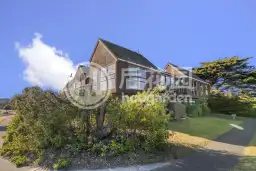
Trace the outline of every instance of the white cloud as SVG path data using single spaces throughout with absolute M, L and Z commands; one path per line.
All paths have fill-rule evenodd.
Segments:
M 63 88 L 68 80 L 71 73 L 75 73 L 77 65 L 74 65 L 72 61 L 69 59 L 67 54 L 60 50 L 58 50 L 54 47 L 48 45 L 44 43 L 41 39 L 43 35 L 36 33 L 30 45 L 26 47 L 21 46 L 19 43 L 15 43 L 15 46 L 18 51 L 20 59 L 23 61 L 26 67 L 23 73 L 23 78 L 27 81 L 33 85 L 37 85 L 43 87 L 53 88 L 59 90 Z

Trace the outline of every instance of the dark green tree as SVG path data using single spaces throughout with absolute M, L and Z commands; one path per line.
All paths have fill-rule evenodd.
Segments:
M 200 67 L 194 68 L 194 72 L 201 78 L 207 80 L 211 85 L 217 89 L 223 89 L 242 92 L 246 92 L 251 94 L 255 94 L 256 90 L 256 71 L 255 66 L 250 65 L 248 61 L 252 58 L 251 57 L 241 58 L 236 56 L 232 56 L 234 57 L 220 59 L 209 62 L 202 62 Z

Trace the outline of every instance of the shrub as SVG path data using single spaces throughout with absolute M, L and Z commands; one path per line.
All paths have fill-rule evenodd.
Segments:
M 8 110 L 12 110 L 12 106 L 8 104 L 6 105 L 5 105 L 3 109 L 7 111 Z
M 202 115 L 202 108 L 200 104 L 196 103 L 194 104 L 188 104 L 187 106 L 187 110 L 188 116 L 193 117 L 197 117 Z
M 68 156 L 75 155 L 82 151 L 86 150 L 99 156 L 104 157 L 109 154 L 113 155 L 117 155 L 143 148 L 149 151 L 155 148 L 159 148 L 166 142 L 168 134 L 168 122 L 171 118 L 171 114 L 166 114 L 166 102 L 161 100 L 161 96 L 157 89 L 149 90 L 130 97 L 126 97 L 123 102 L 115 98 L 111 98 L 107 104 L 107 114 L 102 116 L 99 109 L 91 111 L 81 110 L 74 106 L 68 101 L 60 95 L 50 90 L 43 90 L 38 87 L 32 87 L 23 89 L 22 94 L 16 96 L 11 100 L 11 104 L 16 112 L 16 114 L 11 122 L 8 126 L 7 132 L 3 146 L 1 150 L 1 155 L 11 157 L 13 162 L 18 164 L 28 163 L 26 164 L 44 162 L 44 158 L 48 151 L 57 151 L 55 158 L 62 154 L 57 152 L 64 149 Z M 60 168 L 65 167 L 70 163 L 65 159 L 59 159 L 53 168 Z M 106 135 L 104 131 L 104 136 L 97 136 L 101 125 L 100 130 L 108 130 Z M 20 157 L 24 155 L 28 156 L 28 160 L 23 157 Z
M 255 117 L 256 115 L 256 113 L 254 109 L 253 108 L 255 101 L 253 98 L 248 95 L 244 94 L 240 94 L 226 93 L 219 91 L 212 91 L 209 97 L 208 102 L 211 109 L 213 111 L 217 113 L 221 113 L 231 115 L 231 114 L 235 114 L 239 116 L 243 116 L 248 117 L 252 116 Z
M 106 146 L 101 142 L 97 142 L 99 143 L 94 143 L 91 148 L 90 151 L 93 153 L 98 154 L 102 154 L 100 153 L 105 152 Z
M 8 126 L 7 132 L 3 146 L 1 152 L 2 155 L 14 155 L 13 157 L 27 152 L 34 153 L 35 155 L 43 149 L 49 147 L 58 148 L 63 147 L 77 138 L 73 131 L 76 125 L 72 124 L 72 121 L 77 117 L 78 109 L 73 106 L 67 101 L 59 97 L 59 95 L 49 90 L 44 91 L 38 87 L 33 87 L 31 88 L 25 88 L 21 94 L 14 97 L 11 101 L 12 105 L 16 111 L 16 115 L 15 116 Z
M 126 146 L 125 143 L 119 143 L 114 140 L 112 140 L 109 146 L 110 148 L 110 150 L 111 154 L 115 156 L 115 155 L 119 155 L 126 152 L 126 150 L 132 150 L 132 147 Z
M 24 165 L 27 161 L 28 160 L 26 156 L 16 156 L 12 157 L 10 161 L 16 165 L 16 167 L 18 167 Z
M 207 103 L 203 103 L 202 106 L 202 111 L 203 115 L 206 115 L 211 113 L 211 109 L 209 108 Z
M 111 99 L 107 107 L 107 112 L 112 122 L 112 126 L 120 133 L 124 133 L 127 138 L 130 134 L 134 137 L 143 136 L 146 144 L 153 148 L 165 142 L 168 134 L 167 127 L 168 120 L 170 119 L 170 116 L 166 114 L 166 102 L 161 100 L 161 96 L 159 92 L 155 89 L 149 90 L 144 92 L 138 93 L 136 95 L 128 97 L 128 96 L 124 98 L 126 99 L 122 102 L 117 99 Z
M 56 162 L 53 166 L 54 169 L 58 169 L 67 168 L 70 164 L 71 163 L 70 160 L 66 159 L 58 159 L 57 164 Z
M 187 112 L 190 117 L 196 117 L 206 115 L 210 113 L 211 111 L 209 107 L 208 106 L 207 99 L 197 99 L 199 100 L 195 100 L 195 102 L 191 104 L 187 104 L 187 109 L 186 107 Z

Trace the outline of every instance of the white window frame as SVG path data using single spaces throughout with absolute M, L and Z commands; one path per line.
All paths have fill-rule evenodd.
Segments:
M 126 78 L 126 89 L 143 90 L 145 89 L 146 83 L 146 71 L 143 69 L 139 67 L 130 66 L 128 67 L 128 71 L 127 75 L 130 77 Z M 133 82 L 133 84 L 130 83 Z
M 116 78 L 115 76 L 116 72 L 115 65 L 117 64 L 112 64 L 110 65 L 109 65 L 102 69 L 100 73 L 100 90 L 101 90 L 105 91 L 106 89 L 106 85 L 107 83 L 105 82 L 108 81 L 108 89 L 114 89 L 116 86 Z M 107 80 L 106 80 L 106 76 L 109 79 Z M 105 73 L 107 74 L 104 74 Z

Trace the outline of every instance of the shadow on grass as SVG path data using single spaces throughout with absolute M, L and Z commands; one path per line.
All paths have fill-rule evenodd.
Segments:
M 170 125 L 170 130 L 179 132 L 187 134 L 195 137 L 202 138 L 215 141 L 218 142 L 235 145 L 238 146 L 247 146 L 251 139 L 253 135 L 254 131 L 256 127 L 256 119 L 246 119 L 241 126 L 236 125 L 235 121 L 230 120 L 230 123 L 226 121 L 222 121 L 220 122 L 214 123 L 215 120 L 208 119 L 206 120 L 202 118 L 195 118 L 197 119 L 192 118 L 191 120 L 177 121 L 176 121 L 169 123 L 174 125 Z M 223 125 L 224 124 L 226 126 L 220 129 Z M 208 122 L 206 123 L 201 123 L 203 122 Z M 211 121 L 212 123 L 209 122 Z
M 226 143 L 225 150 L 236 151 L 240 151 L 237 149 L 241 148 L 246 147 L 250 142 L 254 134 L 256 125 L 256 119 L 247 119 L 242 126 L 243 126 L 244 130 L 240 130 L 236 128 L 233 128 L 229 131 L 223 134 L 217 138 L 213 140 L 215 145 L 216 150 L 211 149 L 195 149 L 191 148 L 194 152 L 183 157 L 182 156 L 178 156 L 179 159 L 171 162 L 171 165 L 156 169 L 158 171 L 195 171 L 230 171 L 234 170 L 236 171 L 255 170 L 256 166 L 256 157 L 246 157 L 241 160 L 243 161 L 239 163 L 242 153 L 233 154 L 223 151 L 218 151 L 219 149 L 223 149 L 223 145 Z M 186 149 L 188 152 L 190 147 L 186 147 Z M 221 142 L 219 144 L 214 142 Z M 211 129 L 206 131 L 212 131 Z

